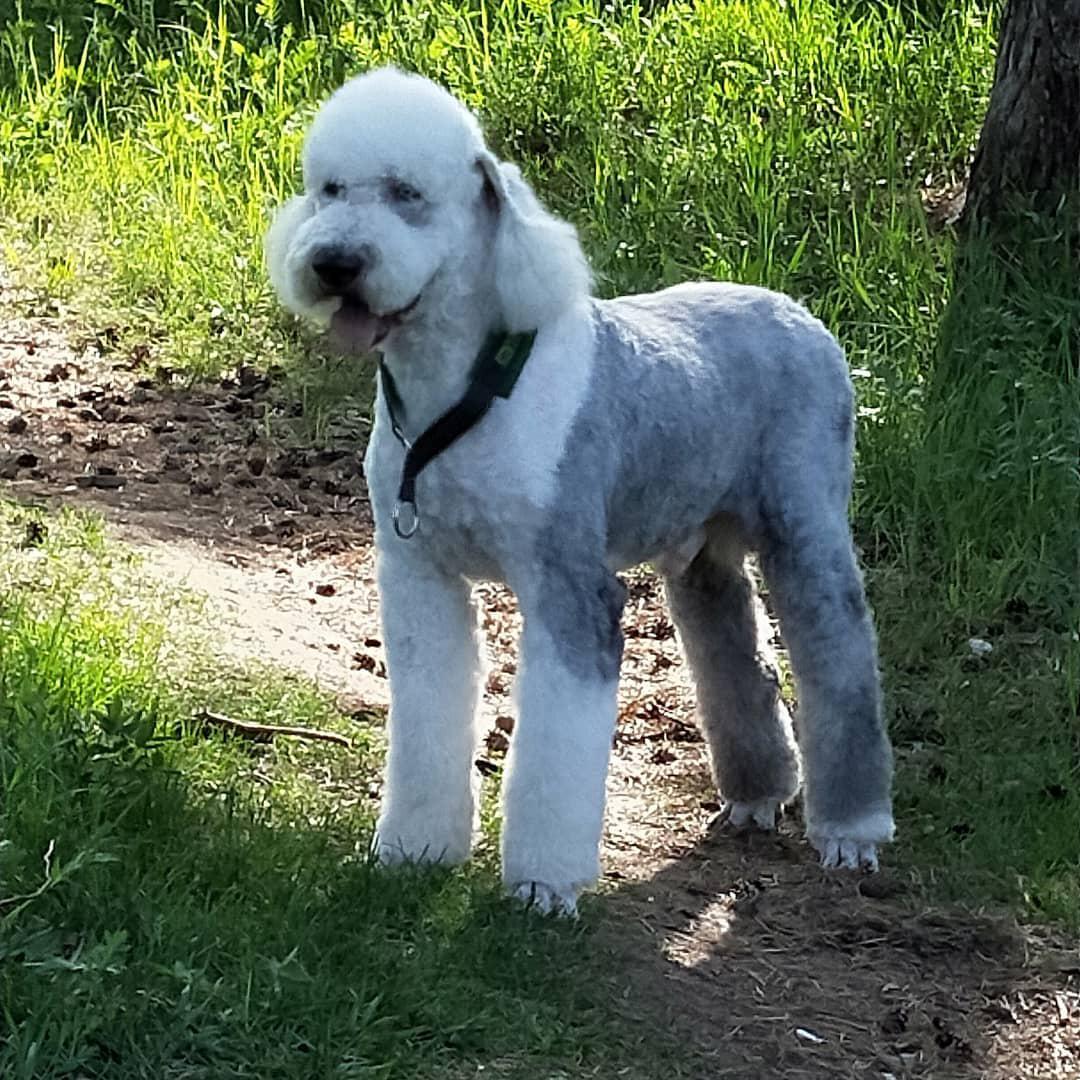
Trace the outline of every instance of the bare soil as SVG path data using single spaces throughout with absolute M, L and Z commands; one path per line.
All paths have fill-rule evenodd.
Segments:
M 877 876 L 821 872 L 800 835 L 797 813 L 789 814 L 776 834 L 736 833 L 723 825 L 693 713 L 693 694 L 655 579 L 643 572 L 630 575 L 619 726 L 609 787 L 604 917 L 591 910 L 597 943 L 611 953 L 626 1012 L 670 1026 L 687 1045 L 702 1077 L 1080 1078 L 1080 950 L 1055 932 L 1018 925 L 1004 915 L 930 907 L 914 875 L 886 870 Z M 0 287 L 0 476 L 5 495 L 54 507 L 81 506 L 101 512 L 115 535 L 141 552 L 154 573 L 204 592 L 221 616 L 227 648 L 238 658 L 255 657 L 307 675 L 342 697 L 348 709 L 380 711 L 389 700 L 374 586 L 370 518 L 360 466 L 361 448 L 280 447 L 267 437 L 267 418 L 294 409 L 273 377 L 247 369 L 216 383 L 192 387 L 155 365 L 149 348 L 119 352 L 108 336 L 79 341 L 57 317 L 19 315 L 19 296 Z M 516 608 L 504 589 L 482 586 L 490 670 L 483 704 L 488 728 L 479 767 L 497 774 L 513 722 L 509 695 L 515 669 Z

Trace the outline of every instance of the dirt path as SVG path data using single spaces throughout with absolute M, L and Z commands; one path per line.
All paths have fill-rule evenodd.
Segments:
M 1073 945 L 998 918 L 924 907 L 912 880 L 886 872 L 874 878 L 818 871 L 792 814 L 776 835 L 735 834 L 720 826 L 686 674 L 653 578 L 631 575 L 620 721 L 610 785 L 605 857 L 611 914 L 596 934 L 625 978 L 627 1011 L 661 1017 L 697 1049 L 703 1077 L 913 1077 L 1080 1078 L 1080 954 Z M 57 319 L 19 316 L 19 296 L 0 287 L 0 472 L 4 493 L 22 500 L 90 507 L 103 514 L 115 535 L 142 552 L 152 571 L 205 593 L 228 629 L 223 636 L 237 658 L 256 657 L 305 674 L 342 696 L 351 709 L 382 709 L 388 697 L 374 589 L 369 517 L 356 451 L 277 446 L 267 438 L 268 421 L 293 409 L 273 379 L 248 370 L 215 384 L 187 389 L 140 348 L 120 356 L 108 339 L 72 340 Z M 485 695 L 486 771 L 496 773 L 506 746 L 517 621 L 512 598 L 496 587 L 483 587 L 490 672 Z

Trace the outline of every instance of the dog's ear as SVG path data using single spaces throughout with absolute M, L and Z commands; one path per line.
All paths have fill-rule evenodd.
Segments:
M 314 212 L 310 199 L 305 196 L 293 196 L 274 212 L 271 224 L 264 239 L 264 256 L 271 282 L 283 305 L 294 312 L 301 313 L 301 307 L 294 293 L 291 275 L 288 271 L 288 255 L 296 231 Z
M 544 209 L 515 166 L 499 162 L 486 150 L 476 161 L 484 179 L 484 199 L 497 219 L 493 255 L 494 285 L 506 329 L 514 333 L 534 330 L 589 294 L 591 274 L 574 227 L 550 214 Z

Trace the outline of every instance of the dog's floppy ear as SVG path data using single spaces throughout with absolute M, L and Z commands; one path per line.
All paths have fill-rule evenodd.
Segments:
M 535 330 L 575 302 L 588 295 L 591 283 L 591 274 L 573 226 L 549 214 L 541 205 L 516 166 L 499 162 L 485 150 L 476 161 L 484 176 L 484 196 L 497 217 L 493 256 L 494 285 L 506 329 L 514 333 Z
M 296 231 L 314 212 L 310 200 L 305 196 L 293 196 L 274 212 L 271 224 L 264 239 L 264 256 L 271 282 L 284 306 L 299 314 L 303 309 L 294 294 L 288 267 L 289 250 Z

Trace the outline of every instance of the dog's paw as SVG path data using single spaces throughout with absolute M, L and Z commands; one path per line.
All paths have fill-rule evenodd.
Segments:
M 577 894 L 572 888 L 557 888 L 541 882 L 527 881 L 510 885 L 507 891 L 510 896 L 526 905 L 530 909 L 544 915 L 555 915 L 573 918 L 577 918 Z
M 861 869 L 878 870 L 878 845 L 890 841 L 895 833 L 892 815 L 888 811 L 872 815 L 848 826 L 824 826 L 808 831 L 808 839 L 821 857 L 821 865 L 828 868 Z
M 876 872 L 879 866 L 876 843 L 835 838 L 818 838 L 810 840 L 821 856 L 821 866 L 828 868 L 840 868 L 856 870 L 863 867 Z
M 763 830 L 770 831 L 775 830 L 777 813 L 781 805 L 781 799 L 766 798 L 750 802 L 741 802 L 731 801 L 727 802 L 725 808 L 727 824 L 738 829 L 754 826 Z

